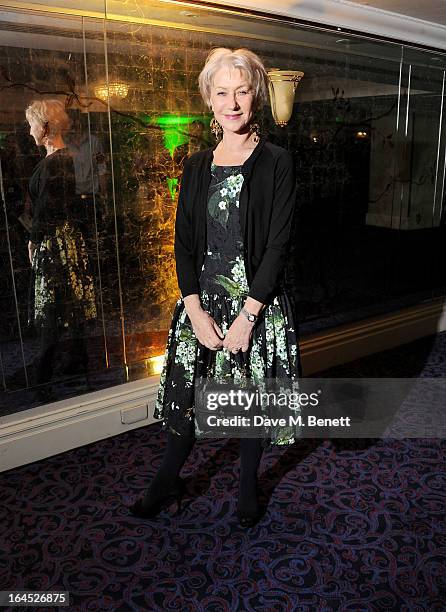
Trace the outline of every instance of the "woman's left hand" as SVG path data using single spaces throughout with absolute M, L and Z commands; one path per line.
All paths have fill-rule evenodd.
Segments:
M 34 253 L 36 249 L 36 245 L 31 241 L 29 241 L 28 244 L 28 254 L 30 263 L 32 266 Z
M 246 317 L 241 314 L 239 314 L 229 328 L 223 341 L 223 348 L 226 348 L 235 354 L 240 351 L 245 352 L 248 350 L 252 331 L 255 324 L 249 321 Z

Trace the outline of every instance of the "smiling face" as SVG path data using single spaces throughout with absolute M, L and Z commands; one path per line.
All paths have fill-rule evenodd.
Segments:
M 231 69 L 222 66 L 215 74 L 211 91 L 210 101 L 215 117 L 225 131 L 229 131 L 237 133 L 241 133 L 245 132 L 254 112 L 253 104 L 254 100 L 254 93 L 247 79 L 246 73 L 239 69 Z

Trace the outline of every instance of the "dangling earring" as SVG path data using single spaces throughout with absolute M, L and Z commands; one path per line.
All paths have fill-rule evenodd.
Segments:
M 221 140 L 222 138 L 223 133 L 223 129 L 221 125 L 216 119 L 215 117 L 211 120 L 210 124 L 210 128 L 213 133 L 216 140 Z
M 260 129 L 260 125 L 256 122 L 254 122 L 250 124 L 249 128 L 250 134 L 254 134 L 253 141 L 257 143 L 259 141 L 261 134 Z

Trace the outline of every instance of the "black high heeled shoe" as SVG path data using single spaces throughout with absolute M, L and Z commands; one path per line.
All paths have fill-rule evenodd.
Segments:
M 138 499 L 133 505 L 129 507 L 129 512 L 134 516 L 140 518 L 153 518 L 158 515 L 163 507 L 170 504 L 175 499 L 177 503 L 177 511 L 173 514 L 178 515 L 181 511 L 182 499 L 187 490 L 184 482 L 179 476 L 173 487 L 168 490 L 165 494 L 148 506 L 143 504 L 143 498 Z
M 244 528 L 250 528 L 256 525 L 259 521 L 261 517 L 260 511 L 258 511 L 254 514 L 244 514 L 237 510 L 237 515 L 240 526 Z
M 261 516 L 258 500 L 258 490 L 257 479 L 255 485 L 255 492 L 257 503 L 257 507 L 255 511 L 251 512 L 241 511 L 239 502 L 237 506 L 237 515 L 240 526 L 244 528 L 249 528 L 255 526 L 258 522 Z M 239 493 L 239 501 L 240 503 L 240 491 Z

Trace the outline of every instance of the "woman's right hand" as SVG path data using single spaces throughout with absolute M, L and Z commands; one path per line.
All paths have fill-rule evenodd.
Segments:
M 188 315 L 192 325 L 194 333 L 198 341 L 209 349 L 214 351 L 217 350 L 222 349 L 223 345 L 224 335 L 222 331 L 211 315 L 206 311 L 201 308 Z
M 33 256 L 36 249 L 36 245 L 31 241 L 28 241 L 28 252 L 30 264 L 32 265 L 33 261 Z

